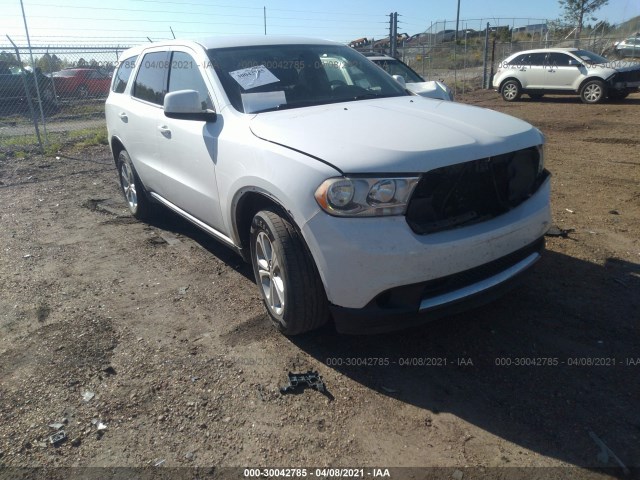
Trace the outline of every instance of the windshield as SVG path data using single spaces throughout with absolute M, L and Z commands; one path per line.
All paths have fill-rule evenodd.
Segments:
M 584 61 L 589 64 L 601 64 L 608 63 L 609 60 L 601 56 L 589 51 L 583 50 L 578 50 L 573 53 Z
M 395 59 L 381 59 L 372 61 L 385 70 L 389 75 L 399 75 L 404 78 L 406 83 L 419 83 L 424 81 L 418 74 L 405 64 Z
M 408 95 L 398 83 L 361 55 L 348 47 L 339 45 L 266 45 L 213 49 L 209 50 L 209 58 L 234 108 L 241 112 L 252 113 L 358 100 Z

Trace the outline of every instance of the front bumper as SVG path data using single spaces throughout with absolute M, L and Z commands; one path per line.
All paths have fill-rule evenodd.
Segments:
M 363 308 L 359 309 L 344 308 L 334 305 L 330 307 L 337 331 L 344 334 L 377 334 L 421 324 L 486 304 L 500 297 L 520 283 L 535 263 L 539 260 L 544 249 L 544 236 L 530 245 L 488 264 L 440 279 L 388 290 L 379 295 Z

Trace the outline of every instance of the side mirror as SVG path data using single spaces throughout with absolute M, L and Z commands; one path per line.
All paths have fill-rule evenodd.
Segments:
M 204 121 L 209 122 L 215 121 L 217 114 L 213 111 L 203 109 L 198 91 L 192 90 L 181 90 L 172 92 L 166 94 L 164 100 L 164 114 L 169 118 Z
M 403 87 L 401 88 L 406 88 L 406 82 L 404 77 L 400 75 L 393 75 L 393 78 Z

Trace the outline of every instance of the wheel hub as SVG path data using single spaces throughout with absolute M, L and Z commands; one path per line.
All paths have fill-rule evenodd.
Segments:
M 259 279 L 266 305 L 275 315 L 282 316 L 285 306 L 285 289 L 278 257 L 268 236 L 265 232 L 260 232 L 257 237 L 255 253 L 257 262 Z

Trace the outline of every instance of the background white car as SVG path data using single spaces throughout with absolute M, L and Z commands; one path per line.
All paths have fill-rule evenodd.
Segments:
M 387 55 L 365 53 L 365 56 L 392 76 L 398 75 L 403 78 L 407 89 L 416 94 L 424 97 L 450 101 L 453 101 L 453 91 L 446 85 L 439 81 L 426 81 L 417 73 L 402 61 Z
M 550 220 L 550 178 L 544 167 L 542 133 L 527 123 L 493 111 L 449 102 L 437 102 L 409 94 L 397 81 L 350 48 L 340 44 L 307 38 L 258 36 L 212 38 L 201 42 L 179 41 L 146 44 L 123 52 L 106 105 L 108 136 L 124 196 L 134 217 L 147 218 L 161 203 L 233 249 L 252 263 L 256 281 L 271 319 L 284 334 L 296 334 L 319 327 L 333 317 L 339 332 L 381 332 L 421 322 L 491 300 L 515 282 L 539 259 Z
M 640 87 L 640 65 L 629 65 L 628 63 L 612 62 L 592 52 L 573 48 L 543 49 L 518 52 L 508 57 L 500 63 L 493 80 L 493 86 L 506 101 L 517 101 L 524 92 L 534 99 L 539 99 L 545 94 L 578 94 L 583 102 L 592 104 L 601 102 L 608 97 L 615 100 L 621 100 Z

